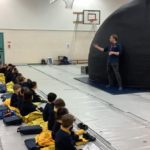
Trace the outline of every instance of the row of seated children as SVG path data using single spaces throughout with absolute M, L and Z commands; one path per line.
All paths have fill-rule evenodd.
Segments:
M 6 65 L 7 64 L 1 65 L 0 63 L 0 73 L 3 73 L 5 75 L 5 79 L 6 83 L 8 83 L 12 81 L 13 81 L 14 84 L 17 84 L 18 83 L 18 79 L 19 77 L 23 77 L 21 73 L 19 73 L 15 65 L 10 64 Z
M 31 82 L 30 87 L 25 86 L 21 87 L 21 85 L 17 84 L 15 84 L 13 88 L 14 92 L 14 93 L 11 98 L 10 106 L 17 107 L 15 108 L 20 108 L 20 104 L 19 103 L 20 99 L 23 99 L 22 94 L 24 93 L 22 93 L 25 89 L 28 90 L 26 89 L 30 90 L 31 94 L 32 92 L 33 97 L 32 102 L 45 102 L 43 99 L 42 101 L 40 96 L 36 94 L 35 90 L 37 87 L 36 82 Z
M 71 124 L 66 125 L 66 126 L 62 124 L 64 115 L 68 115 L 68 117 L 67 116 L 66 120 L 64 119 L 64 124 L 67 124 L 65 121 L 69 122 L 68 119 L 73 118 L 71 117 L 73 116 L 69 116 L 68 111 L 66 107 L 65 109 L 66 104 L 65 104 L 64 100 L 60 99 L 61 98 L 57 99 L 57 95 L 53 93 L 49 93 L 48 96 L 48 102 L 45 107 L 43 113 L 43 117 L 44 121 L 48 121 L 48 129 L 52 131 L 52 138 L 55 140 L 56 150 L 73 150 L 78 148 L 75 145 L 76 142 L 78 142 L 82 141 L 79 136 L 74 133 L 73 130 L 73 124 L 72 119 L 71 120 Z M 88 133 L 84 133 L 82 137 L 89 141 L 95 141 L 96 139 Z M 65 134 L 62 135 L 62 139 L 60 135 L 60 134 L 66 132 L 69 134 L 65 139 Z M 86 126 L 84 125 L 80 128 L 85 130 Z M 68 139 L 71 135 L 71 139 L 69 141 Z M 60 132 L 57 132 L 61 130 L 64 130 Z M 68 130 L 69 127 L 69 132 Z M 74 119 L 73 120 L 74 122 Z
M 10 106 L 14 107 L 19 109 L 22 116 L 25 116 L 32 112 L 37 111 L 38 111 L 37 106 L 32 103 L 33 98 L 33 94 L 32 93 L 29 89 L 30 88 L 26 87 L 20 88 L 22 87 L 18 84 L 15 84 L 13 88 L 14 88 L 15 93 L 12 95 L 10 103 Z
M 51 102 L 52 103 L 48 102 L 46 105 L 43 114 L 43 118 L 48 112 L 49 117 L 48 118 L 48 129 L 52 131 L 52 138 L 55 140 L 56 144 L 56 150 L 58 146 L 58 150 L 63 150 L 61 145 L 61 149 L 59 148 L 61 143 L 63 145 L 61 142 L 64 142 L 65 144 L 64 146 L 65 150 L 69 150 L 74 149 L 78 150 L 75 144 L 76 142 L 80 141 L 80 137 L 73 132 L 72 130 L 73 126 L 69 129 L 69 133 L 66 129 L 65 130 L 66 126 L 62 127 L 62 119 L 65 114 L 68 114 L 68 110 L 65 108 L 65 104 L 64 100 L 60 99 L 56 99 L 55 101 L 56 95 L 57 94 L 51 93 L 47 95 L 49 96 L 48 97 Z M 14 84 L 14 89 L 15 93 L 13 94 L 11 100 L 11 104 L 13 101 L 15 105 L 12 106 L 20 109 L 20 112 L 22 116 L 25 116 L 35 111 L 40 111 L 37 107 L 37 106 L 32 103 L 33 101 L 33 95 L 31 91 L 27 87 L 23 87 L 22 90 L 20 85 L 16 84 L 15 86 Z M 64 137 L 66 130 L 68 134 L 67 137 L 60 139 L 60 136 L 57 141 L 57 132 L 61 129 Z M 17 99 L 18 97 L 16 97 L 19 93 L 21 94 L 20 99 Z M 56 120 L 55 118 L 56 115 Z M 17 100 L 16 102 L 16 98 Z M 68 140 L 69 138 L 69 142 Z M 73 122 L 72 123 L 73 125 Z
M 56 150 L 79 150 L 76 146 L 75 142 L 81 141 L 79 136 L 74 133 L 73 130 L 73 126 L 74 118 L 73 116 L 68 114 L 68 112 L 67 108 L 65 108 L 66 105 L 63 99 L 57 99 L 57 95 L 54 93 L 49 93 L 48 96 L 48 101 L 43 111 L 43 117 L 44 121 L 48 121 L 48 129 L 52 131 L 52 137 L 55 141 L 55 144 Z M 12 73 L 15 78 L 17 84 L 14 85 L 13 90 L 14 88 L 14 93 L 11 98 L 11 103 L 10 105 L 14 107 L 19 108 L 22 116 L 25 116 L 35 111 L 41 111 L 37 108 L 38 107 L 32 103 L 35 102 L 40 102 L 42 101 L 39 95 L 36 94 L 37 83 L 36 82 L 32 82 L 30 81 L 28 85 L 27 81 L 28 82 L 19 72 L 17 74 L 19 75 L 15 75 L 12 71 Z M 90 141 L 95 141 L 96 139 L 86 132 L 84 135 L 83 133 L 83 138 L 84 138 Z M 6 77 L 9 73 L 9 70 L 13 68 L 9 66 L 8 74 L 6 73 Z M 10 82 L 14 80 L 11 78 Z M 84 128 L 85 127 L 81 128 L 84 129 Z
M 12 82 L 16 84 L 17 82 L 16 78 L 18 74 L 18 71 L 15 65 L 10 64 L 7 66 L 6 64 L 2 66 L 4 67 L 1 68 L 1 73 L 4 73 L 5 77 L 6 84 L 7 83 L 8 83 L 12 81 L 14 81 Z

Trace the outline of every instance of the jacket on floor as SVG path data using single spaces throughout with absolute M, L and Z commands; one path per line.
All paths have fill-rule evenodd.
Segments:
M 17 84 L 17 81 L 14 75 L 9 73 L 6 75 L 5 81 L 6 79 L 6 83 L 8 83 L 12 81 L 14 84 Z
M 76 150 L 75 146 L 74 145 L 74 141 L 72 139 L 71 134 L 69 130 L 66 130 L 62 128 L 56 133 L 55 140 L 55 149 L 58 150 Z
M 31 102 L 41 102 L 40 96 L 38 95 L 37 94 L 33 89 L 30 89 L 31 93 L 32 91 L 33 97 L 33 101 Z
M 49 112 L 52 110 L 54 110 L 54 105 L 56 104 L 53 103 L 49 104 L 51 103 L 47 103 L 45 106 L 43 113 L 43 119 L 46 123 L 48 120 L 49 116 Z
M 36 111 L 37 106 L 36 106 L 31 102 L 23 102 L 21 108 L 20 112 L 22 116 L 25 116 L 31 113 L 32 112 Z
M 21 84 L 20 84 L 22 88 L 25 87 L 30 88 L 30 83 L 29 82 L 25 82 Z
M 11 98 L 10 106 L 18 108 L 19 96 L 15 93 L 14 93 Z

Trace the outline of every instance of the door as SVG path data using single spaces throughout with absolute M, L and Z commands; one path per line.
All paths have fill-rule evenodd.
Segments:
M 2 51 L 0 51 L 0 63 L 4 64 L 5 63 L 4 56 L 4 52 Z
M 4 44 L 3 33 L 0 33 L 0 61 L 3 65 L 5 62 L 4 49 Z

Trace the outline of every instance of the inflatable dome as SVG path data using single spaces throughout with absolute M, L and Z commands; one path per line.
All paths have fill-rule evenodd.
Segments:
M 123 83 L 123 86 L 128 87 L 146 88 L 150 88 L 150 0 L 133 0 L 133 1 L 124 5 L 118 9 L 106 19 L 97 32 L 95 36 L 91 45 L 89 56 L 89 79 L 103 83 L 108 83 L 107 62 L 108 53 L 101 52 L 92 46 L 97 43 L 100 47 L 105 47 L 109 45 L 109 38 L 111 34 L 117 34 L 119 39 L 118 38 L 118 42 L 122 44 L 123 50 L 122 54 L 120 57 L 120 71 Z

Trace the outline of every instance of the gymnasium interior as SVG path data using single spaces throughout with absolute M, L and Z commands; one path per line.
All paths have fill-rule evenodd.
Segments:
M 150 150 L 150 78 L 150 44 L 149 40 L 150 34 L 150 0 L 0 0 L 0 97 L 0 150 L 103 150 Z M 43 120 L 43 112 L 47 104 L 49 104 L 48 97 L 49 93 L 54 93 L 57 95 L 56 102 L 59 98 L 65 102 L 65 107 L 70 115 L 74 118 L 73 127 L 73 133 L 78 135 L 81 139 L 75 143 L 74 148 L 67 149 L 59 146 L 59 143 L 52 138 L 52 131 L 48 129 L 49 121 Z M 109 39 L 112 34 L 118 35 L 118 41 L 122 46 L 122 52 L 119 67 L 123 85 L 123 89 L 119 91 L 116 79 L 114 76 L 114 87 L 106 88 L 108 83 L 107 66 L 107 61 L 108 53 L 103 53 L 97 50 L 93 45 L 97 44 L 102 47 L 107 47 L 110 43 Z M 31 103 L 35 105 L 38 110 L 25 116 L 21 116 L 21 110 L 17 107 L 11 106 L 12 95 L 16 93 L 14 87 L 16 84 L 21 89 L 23 84 L 19 81 L 23 78 L 25 83 L 26 82 L 32 83 L 36 82 L 36 90 L 33 91 L 41 98 L 40 102 Z M 11 71 L 15 79 L 7 81 L 9 71 Z M 16 78 L 20 75 L 22 78 Z M 56 117 L 57 119 L 57 112 L 55 112 Z M 11 122 L 12 118 L 14 122 Z

